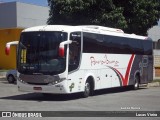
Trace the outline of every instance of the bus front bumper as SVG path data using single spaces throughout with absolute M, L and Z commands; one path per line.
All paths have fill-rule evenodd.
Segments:
M 17 82 L 18 88 L 19 91 L 28 92 L 44 93 L 48 93 L 61 94 L 66 94 L 70 93 L 69 89 L 66 89 L 68 88 L 63 86 L 67 86 L 65 84 L 65 82 L 62 82 L 58 84 L 54 85 L 38 85 L 24 84 L 20 82 Z

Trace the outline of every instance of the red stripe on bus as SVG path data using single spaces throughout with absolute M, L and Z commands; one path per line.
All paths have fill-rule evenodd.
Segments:
M 134 54 L 133 53 L 130 59 L 129 63 L 127 67 L 127 70 L 125 76 L 124 85 L 128 85 L 127 84 L 129 80 L 129 75 L 131 71 L 132 63 L 134 58 Z
M 122 80 L 122 86 L 127 86 L 129 79 L 129 75 L 131 71 L 131 67 L 133 62 L 134 56 L 134 55 L 133 53 L 129 61 L 126 72 L 125 77 L 125 79 L 123 76 L 118 70 L 114 68 L 114 69 L 120 76 Z

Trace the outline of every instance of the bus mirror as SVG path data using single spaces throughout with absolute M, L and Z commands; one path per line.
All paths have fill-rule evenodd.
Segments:
M 10 45 L 6 45 L 5 52 L 6 55 L 9 55 L 10 51 Z
M 71 44 L 72 42 L 70 39 L 69 41 L 65 41 L 60 43 L 59 48 L 59 55 L 60 57 L 64 57 L 65 50 L 63 49 L 65 49 L 65 45 Z
M 14 42 L 9 42 L 6 44 L 5 53 L 7 55 L 9 55 L 10 51 L 10 46 L 13 45 L 18 45 L 18 41 L 12 41 Z

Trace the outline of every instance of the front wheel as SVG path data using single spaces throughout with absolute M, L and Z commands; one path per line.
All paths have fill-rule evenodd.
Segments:
M 86 98 L 90 95 L 91 91 L 91 86 L 90 82 L 86 81 L 84 90 L 83 95 L 84 98 Z

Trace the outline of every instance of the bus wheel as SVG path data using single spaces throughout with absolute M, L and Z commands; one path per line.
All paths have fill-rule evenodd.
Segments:
M 133 82 L 135 82 L 133 86 L 134 91 L 135 90 L 139 89 L 139 85 L 140 79 L 138 75 L 135 76 L 135 81 Z
M 89 81 L 87 80 L 85 84 L 84 92 L 83 93 L 83 97 L 86 98 L 90 95 L 91 91 L 91 85 Z

